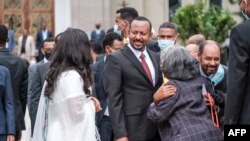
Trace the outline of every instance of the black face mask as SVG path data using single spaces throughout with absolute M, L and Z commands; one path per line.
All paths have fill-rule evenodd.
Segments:
M 45 52 L 45 56 L 47 60 L 50 60 L 51 56 L 53 52 L 50 50 L 46 51 Z

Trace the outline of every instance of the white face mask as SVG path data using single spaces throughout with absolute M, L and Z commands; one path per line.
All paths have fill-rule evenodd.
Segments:
M 175 43 L 175 41 L 173 40 L 166 39 L 162 40 L 158 40 L 158 45 L 160 48 L 162 50 L 168 47 L 173 47 Z
M 121 31 L 118 29 L 118 25 L 115 24 L 113 28 L 115 33 L 119 34 L 120 35 L 121 35 Z

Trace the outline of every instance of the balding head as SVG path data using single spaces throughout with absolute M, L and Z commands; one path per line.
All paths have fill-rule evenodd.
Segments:
M 186 42 L 187 46 L 189 44 L 195 44 L 199 45 L 204 41 L 206 40 L 204 36 L 205 35 L 200 34 L 197 34 L 190 36 Z
M 192 56 L 198 60 L 198 58 L 199 46 L 196 44 L 188 44 L 185 48 L 190 52 Z

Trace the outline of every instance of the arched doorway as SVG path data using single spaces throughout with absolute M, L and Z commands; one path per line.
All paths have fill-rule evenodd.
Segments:
M 15 30 L 17 37 L 19 33 L 20 34 L 22 29 L 24 28 L 29 29 L 30 34 L 34 36 L 34 38 L 36 34 L 39 29 L 42 22 L 46 22 L 49 29 L 53 31 L 54 31 L 54 0 L 0 0 L 0 23 L 9 23 L 10 27 Z

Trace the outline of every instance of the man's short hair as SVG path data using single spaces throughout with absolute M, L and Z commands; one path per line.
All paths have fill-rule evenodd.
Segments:
M 4 25 L 0 24 L 0 43 L 1 45 L 6 44 L 6 43 L 8 39 L 8 30 Z
M 129 21 L 130 24 L 131 22 L 134 18 L 135 18 L 139 16 L 137 10 L 135 8 L 129 7 L 124 7 L 119 9 L 115 12 L 118 14 L 120 13 L 120 15 L 121 19 Z
M 104 50 L 105 50 L 105 46 L 108 46 L 106 45 L 111 46 L 112 46 L 114 41 L 114 40 L 123 41 L 123 37 L 120 35 L 116 33 L 112 32 L 111 32 L 107 34 L 106 34 L 104 38 L 103 45 Z
M 177 32 L 175 33 L 178 33 L 178 27 L 176 23 L 172 22 L 166 22 L 162 23 L 159 27 L 158 31 L 162 28 L 168 28 L 173 29 Z
M 150 30 L 151 33 L 152 29 L 152 24 L 150 20 L 145 17 L 141 16 L 140 16 L 136 18 L 131 21 L 132 24 L 132 21 L 136 21 L 134 20 L 141 21 L 147 21 L 149 23 L 150 27 L 149 26 Z M 131 25 L 130 23 L 130 27 L 131 29 Z

